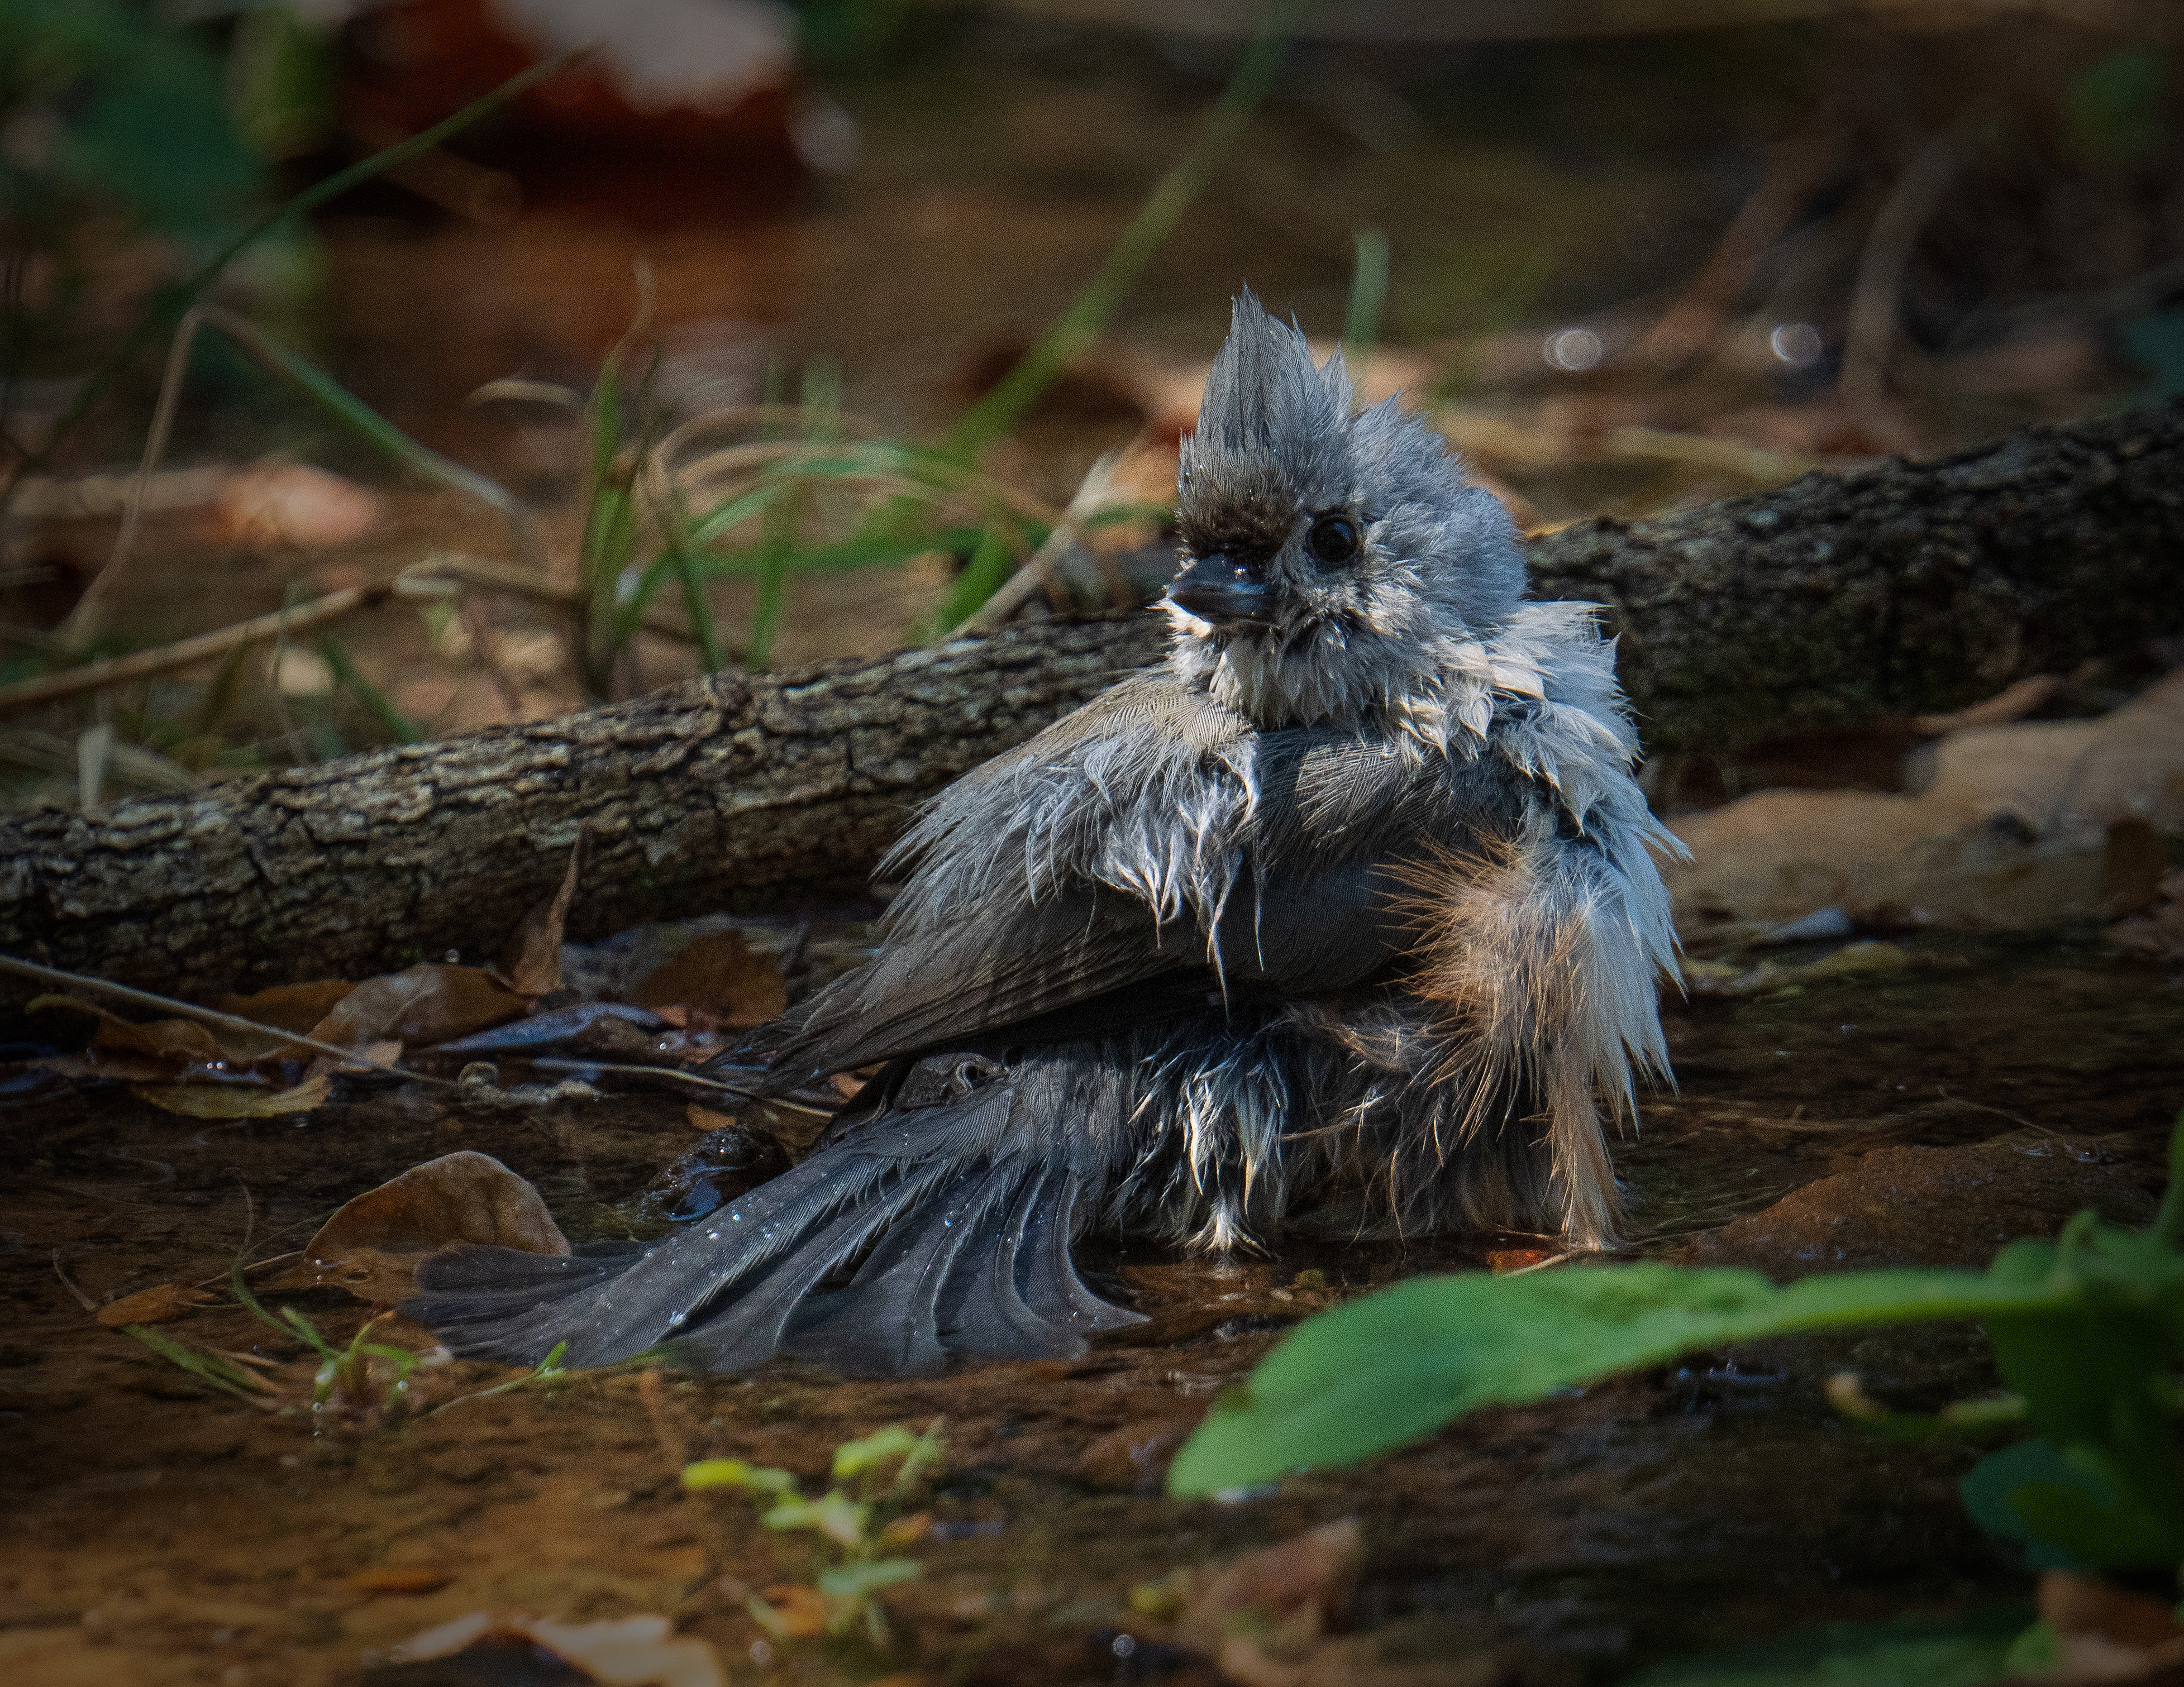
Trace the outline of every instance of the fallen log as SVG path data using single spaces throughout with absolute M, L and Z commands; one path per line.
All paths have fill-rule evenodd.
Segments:
M 642 920 L 843 896 L 857 891 L 916 801 L 1159 654 L 1158 618 L 1140 614 L 1016 626 L 941 647 L 780 675 L 720 674 L 607 708 L 115 805 L 93 815 L 43 810 L 0 820 L 0 951 L 147 988 L 192 995 L 319 977 L 359 977 L 448 953 L 491 956 L 526 910 L 555 886 L 580 824 L 592 838 L 571 933 L 596 935 Z M 2031 431 L 1930 463 L 1894 462 L 1855 477 L 1813 474 L 1782 488 L 1646 522 L 1587 521 L 1534 542 L 1535 594 L 1602 603 L 1652 747 L 1723 750 L 1802 732 L 1962 707 L 2031 672 L 2062 671 L 2184 628 L 2184 403 Z

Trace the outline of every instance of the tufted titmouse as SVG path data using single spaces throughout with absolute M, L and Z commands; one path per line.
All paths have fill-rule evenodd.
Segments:
M 1629 1115 L 1634 1070 L 1665 1070 L 1656 977 L 1675 965 L 1668 900 L 1647 845 L 1674 849 L 1630 775 L 1636 747 L 1606 642 L 1582 604 L 1523 602 L 1523 552 L 1502 505 L 1466 480 L 1435 432 L 1390 402 L 1354 415 L 1350 380 L 1244 295 L 1181 455 L 1178 515 L 1184 565 L 1168 592 L 1171 655 L 944 790 L 900 844 L 886 871 L 905 875 L 876 956 L 768 1028 L 761 1083 L 778 1090 L 879 1062 L 883 1068 L 800 1165 L 660 1243 L 554 1259 L 477 1247 L 435 1256 L 409 1309 L 462 1353 L 532 1363 L 566 1339 L 570 1364 L 601 1364 L 674 1339 L 690 1363 L 733 1372 L 792 1352 L 864 1374 L 931 1373 L 951 1356 L 1024 1357 L 1077 1353 L 1089 1335 L 1136 1319 L 1091 1292 L 1072 1262 L 1073 1240 L 1095 1223 L 1207 1250 L 1237 1250 L 1284 1226 L 1384 1236 L 1457 1227 L 1554 1230 L 1580 1249 L 1612 1240 L 1617 1202 L 1601 1114 Z

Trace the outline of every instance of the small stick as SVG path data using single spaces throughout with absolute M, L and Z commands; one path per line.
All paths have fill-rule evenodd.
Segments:
M 86 988 L 140 1005 L 181 1014 L 205 1023 L 265 1036 L 336 1057 L 345 1065 L 359 1066 L 406 1078 L 454 1088 L 452 1082 L 392 1063 L 374 1060 L 357 1050 L 348 1049 L 245 1018 L 111 982 L 0 955 L 0 970 L 46 983 Z
M 91 643 L 103 629 L 105 604 L 130 563 L 152 478 L 164 454 L 170 438 L 191 351 L 203 317 L 194 308 L 182 316 L 174 336 L 140 465 L 130 483 L 115 542 L 106 565 L 92 580 L 62 626 L 59 636 L 65 648 L 78 651 Z
M 329 623 L 360 609 L 375 607 L 393 595 L 393 585 L 385 582 L 343 588 L 299 609 L 277 611 L 220 630 L 122 657 L 106 660 L 0 688 L 0 711 L 26 707 L 166 673 L 223 655 L 233 649 L 278 636 L 284 630 L 292 634 Z

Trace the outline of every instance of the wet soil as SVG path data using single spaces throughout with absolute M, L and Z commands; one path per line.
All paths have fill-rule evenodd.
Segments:
M 1953 1492 L 1970 1450 L 1873 1440 L 1831 1416 L 1819 1384 L 1847 1364 L 1880 1396 L 1911 1408 L 1992 1385 L 1981 1342 L 1968 1328 L 1782 1342 L 1713 1356 L 1538 1406 L 1484 1412 L 1402 1456 L 1224 1504 L 1159 1498 L 1164 1461 L 1216 1393 L 1310 1311 L 1393 1277 L 1535 1250 L 1536 1238 L 1304 1246 L 1226 1263 L 1109 1249 L 1088 1262 L 1154 1319 L 1078 1361 L 998 1365 L 918 1383 L 852 1383 L 788 1364 L 744 1378 L 615 1370 L 421 1412 L 512 1374 L 466 1361 L 420 1370 L 407 1417 L 372 1428 L 259 1409 L 213 1390 L 85 1310 L 61 1275 L 96 1303 L 159 1283 L 203 1283 L 214 1303 L 161 1331 L 197 1346 L 256 1355 L 292 1396 L 307 1396 L 313 1357 L 231 1306 L 222 1287 L 231 1256 L 292 1250 L 343 1200 L 418 1161 L 463 1147 L 487 1151 L 535 1180 L 573 1239 L 655 1232 L 662 1222 L 661 1173 L 699 1140 L 681 1096 L 639 1093 L 531 1109 L 477 1110 L 425 1088 L 362 1088 L 301 1120 L 209 1123 L 155 1111 L 120 1088 L 24 1077 L 0 1100 L 10 1151 L 0 1194 L 0 1489 L 9 1525 L 0 1561 L 0 1678 L 25 1684 L 351 1684 L 385 1648 L 429 1625 L 482 1607 L 582 1619 L 660 1611 L 715 1643 L 739 1679 L 762 1679 L 734 1585 L 802 1578 L 809 1567 L 734 1497 L 685 1495 L 674 1478 L 685 1458 L 727 1454 L 819 1477 L 835 1444 L 884 1424 L 945 1417 L 951 1450 L 921 1581 L 888 1593 L 904 1668 L 933 1681 L 1156 1679 L 1156 1650 L 1117 1662 L 1133 1584 L 1346 1515 L 1362 1520 L 1370 1555 L 1357 1619 L 1412 1657 L 1487 1660 L 1517 1684 L 1607 1682 L 1663 1656 L 1817 1623 L 2020 1598 L 2028 1579 L 1964 1520 Z M 1899 973 L 1669 1009 L 1680 1089 L 1649 1105 L 1643 1135 L 1619 1154 L 1644 1250 L 1753 1264 L 1786 1277 L 1841 1259 L 1982 1258 L 2000 1235 L 2051 1230 L 2079 1204 L 2142 1216 L 2184 1085 L 2184 988 L 2095 947 L 1930 939 Z M 344 1340 L 365 1310 L 337 1289 L 280 1296 Z M 883 1664 L 814 1656 L 770 1665 L 792 1679 L 858 1679 Z M 411 1567 L 421 1595 L 374 1590 L 359 1572 Z

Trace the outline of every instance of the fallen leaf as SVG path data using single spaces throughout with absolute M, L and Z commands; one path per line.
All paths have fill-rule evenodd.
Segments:
M 775 956 L 751 952 L 742 932 L 732 929 L 699 935 L 674 952 L 666 962 L 630 986 L 626 993 L 628 1000 L 645 1007 L 679 1005 L 706 1011 L 730 1027 L 753 1027 L 778 1017 L 786 1007 L 786 991 Z
M 94 1317 L 104 1327 L 117 1328 L 132 1323 L 147 1324 L 171 1322 L 211 1301 L 212 1297 L 199 1289 L 170 1283 L 160 1284 L 123 1296 L 99 1308 Z
M 1381 1659 L 1374 1636 L 1335 1637 L 1329 1631 L 1342 1625 L 1364 1561 L 1362 1535 L 1355 1519 L 1344 1519 L 1226 1562 L 1177 1572 L 1162 1582 L 1132 1590 L 1131 1606 L 1155 1621 L 1172 1620 L 1175 1642 L 1217 1661 L 1223 1679 L 1244 1687 L 1487 1687 L 1504 1673 L 1490 1654 L 1435 1657 L 1429 1662 Z
M 552 1618 L 476 1612 L 426 1630 L 392 1648 L 390 1661 L 400 1666 L 459 1656 L 474 1647 L 502 1655 L 483 1658 L 486 1667 L 504 1665 L 507 1640 L 512 1637 L 532 1642 L 608 1687 L 722 1687 L 726 1679 L 711 1645 L 699 1638 L 675 1636 L 668 1617 L 649 1614 L 582 1624 L 566 1623 Z
M 788 1639 L 811 1639 L 825 1633 L 827 1612 L 823 1598 L 816 1587 L 782 1583 L 762 1589 L 760 1596 L 771 1609 L 780 1634 Z
M 577 888 L 586 836 L 581 828 L 571 852 L 563 879 L 555 892 L 530 910 L 510 938 L 495 968 L 494 977 L 516 994 L 535 998 L 558 988 L 561 983 L 561 951 L 566 918 Z
M 219 1011 L 262 1023 L 298 1035 L 308 1035 L 355 986 L 347 980 L 324 980 L 309 983 L 277 986 L 245 996 L 227 995 L 214 998 L 211 1005 Z
M 382 500 L 371 491 L 325 470 L 304 465 L 266 465 L 232 475 L 223 489 L 216 507 L 217 520 L 231 538 L 322 548 L 347 543 L 367 534 L 379 522 Z
M 413 1045 L 429 1045 L 456 1038 L 519 1016 L 527 1005 L 527 998 L 510 991 L 481 969 L 440 963 L 421 963 L 402 972 L 367 979 L 345 995 L 309 1033 L 313 1039 L 351 1048 L 389 1040 Z
M 436 1592 L 455 1580 L 454 1573 L 428 1567 L 381 1566 L 357 1570 L 346 1578 L 347 1585 L 360 1592 L 418 1595 Z
M 103 1052 L 136 1055 L 173 1064 L 220 1063 L 227 1061 L 229 1055 L 208 1027 L 194 1021 L 176 1019 L 135 1023 L 123 1020 L 101 1008 L 65 995 L 42 995 L 31 1000 L 25 1010 L 32 1014 L 67 1009 L 89 1016 L 97 1022 L 89 1047 Z
M 494 1244 L 558 1256 L 568 1256 L 571 1248 L 533 1186 L 490 1155 L 464 1150 L 427 1161 L 354 1199 L 338 1210 L 304 1248 L 300 1262 L 283 1278 L 283 1286 L 334 1285 L 348 1289 L 363 1300 L 393 1302 L 412 1292 L 415 1261 L 441 1247 L 464 1243 Z
M 320 1072 L 283 1091 L 246 1084 L 220 1083 L 131 1085 L 131 1094 L 169 1112 L 205 1119 L 241 1119 L 268 1117 L 309 1111 L 326 1103 L 331 1096 L 332 1074 Z
M 738 1122 L 734 1116 L 713 1111 L 694 1102 L 687 1104 L 685 1111 L 686 1122 L 692 1129 L 703 1133 L 736 1127 Z

